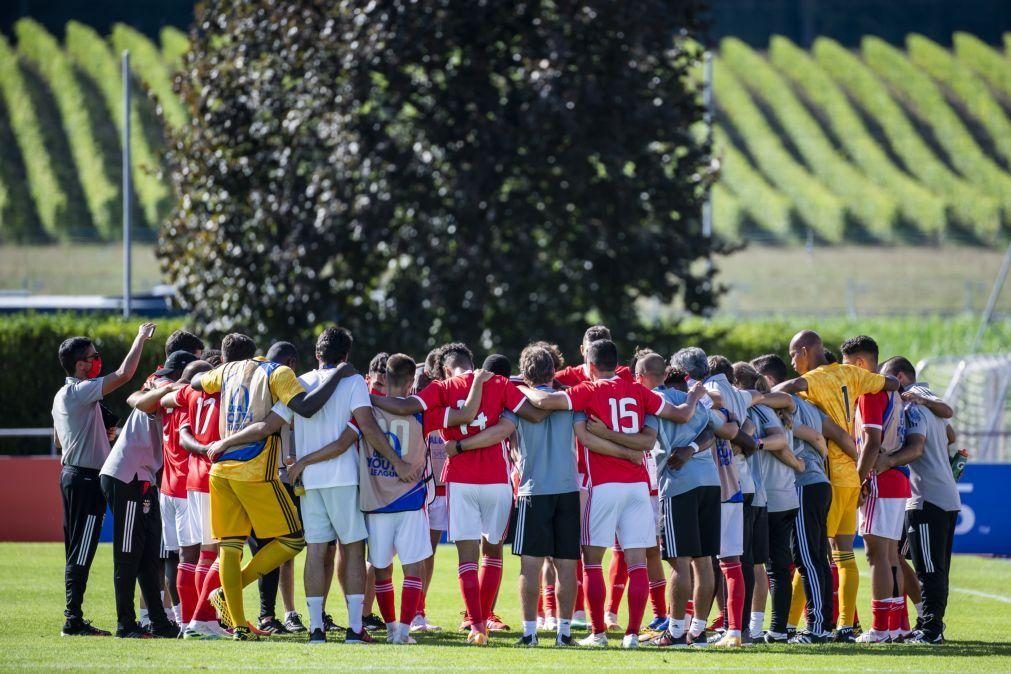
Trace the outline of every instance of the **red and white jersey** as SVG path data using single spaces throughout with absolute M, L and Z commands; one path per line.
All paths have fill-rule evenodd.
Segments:
M 440 426 L 445 442 L 463 439 L 497 424 L 503 410 L 518 411 L 526 400 L 525 396 L 504 377 L 496 375 L 483 384 L 481 403 L 477 417 L 468 425 L 447 428 L 449 409 L 444 410 Z M 453 457 L 447 458 L 442 479 L 446 483 L 491 484 L 508 484 L 509 474 L 506 443 L 502 442 L 493 446 L 468 450 Z M 424 411 L 441 408 L 462 409 L 469 394 L 474 375 L 470 371 L 443 381 L 433 382 L 418 394 L 412 396 L 420 401 Z
M 584 364 L 577 366 L 570 366 L 556 372 L 555 379 L 564 386 L 572 387 L 583 382 L 591 380 L 588 364 Z M 625 366 L 617 366 L 615 373 L 621 379 L 633 382 L 634 378 L 630 369 Z
M 186 426 L 196 441 L 204 445 L 208 445 L 220 439 L 219 414 L 219 393 L 209 394 L 194 390 L 189 385 L 176 392 L 176 398 L 181 410 L 185 410 L 185 417 L 181 420 L 180 427 Z M 209 475 L 211 464 L 207 456 L 189 453 L 189 471 L 186 483 L 186 490 L 208 493 L 209 489 Z
M 164 494 L 177 498 L 186 498 L 186 485 L 189 468 L 189 459 L 190 453 L 179 444 L 179 429 L 185 413 L 182 407 L 177 408 L 161 408 L 162 414 L 162 434 L 163 466 L 160 490 Z
M 859 452 L 863 452 L 864 428 L 878 428 L 881 432 L 881 441 L 880 452 L 885 455 L 890 455 L 900 450 L 904 442 L 905 434 L 905 419 L 903 402 L 898 391 L 881 391 L 862 395 L 858 400 L 854 423 L 856 444 Z M 870 479 L 870 487 L 874 496 L 881 498 L 908 498 L 912 495 L 907 467 L 891 468 L 880 475 L 872 472 Z
M 634 434 L 642 431 L 646 415 L 658 415 L 666 404 L 664 397 L 639 384 L 616 376 L 611 378 L 584 382 L 565 391 L 564 395 L 569 399 L 569 409 L 584 412 L 599 419 L 613 431 Z M 584 455 L 585 471 L 588 486 L 610 483 L 630 483 L 639 482 L 650 483 L 644 462 L 634 465 L 626 460 L 591 452 L 584 447 L 579 447 L 580 453 Z
M 426 437 L 426 442 L 431 463 L 436 495 L 442 496 L 446 494 L 443 476 L 447 460 L 446 449 L 446 442 L 442 435 L 441 429 L 445 418 L 445 410 L 441 408 L 433 408 L 423 412 L 422 421 Z

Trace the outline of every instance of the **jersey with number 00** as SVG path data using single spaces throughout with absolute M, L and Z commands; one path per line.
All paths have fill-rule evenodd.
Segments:
M 854 432 L 855 409 L 860 396 L 881 391 L 886 381 L 883 376 L 852 365 L 834 363 L 821 366 L 803 375 L 808 389 L 801 395 L 817 406 L 835 423 L 846 430 L 852 436 Z M 856 462 L 848 456 L 833 442 L 829 441 L 828 470 L 830 480 L 833 485 L 845 487 L 860 487 L 860 480 L 856 468 Z
M 483 384 L 481 403 L 476 418 L 468 425 L 447 427 L 448 408 L 442 422 L 442 435 L 447 442 L 464 439 L 497 424 L 504 409 L 515 412 L 522 406 L 526 399 L 519 389 L 503 376 L 495 375 Z M 493 484 L 509 484 L 509 470 L 505 442 L 489 447 L 470 449 L 447 459 L 443 479 L 444 483 Z M 440 407 L 458 409 L 464 407 L 474 376 L 472 371 L 443 381 L 434 382 L 413 397 L 421 401 L 424 410 Z
M 419 475 L 419 479 L 412 483 L 401 482 L 390 461 L 380 454 L 363 437 L 358 441 L 360 510 L 367 513 L 388 513 L 420 510 L 425 504 L 427 495 L 426 480 L 422 474 L 427 464 L 427 449 L 421 415 L 409 416 L 397 416 L 373 407 L 374 415 L 378 426 L 385 434 L 392 448 Z
M 219 394 L 209 394 L 196 391 L 188 385 L 176 393 L 176 399 L 180 410 L 185 410 L 185 416 L 179 427 L 187 427 L 196 441 L 207 446 L 220 438 L 220 433 L 218 413 L 219 407 Z M 189 457 L 189 470 L 186 486 L 187 490 L 207 493 L 209 489 L 209 475 L 211 463 L 205 455 L 191 453 Z
M 600 420 L 613 431 L 631 434 L 639 433 L 643 428 L 646 415 L 657 415 L 665 407 L 665 401 L 659 394 L 639 384 L 616 377 L 584 382 L 565 391 L 571 410 L 583 412 Z M 626 460 L 589 451 L 584 447 L 580 447 L 580 452 L 584 454 L 587 485 L 592 486 L 607 483 L 619 483 L 650 482 L 644 463 L 634 464 Z

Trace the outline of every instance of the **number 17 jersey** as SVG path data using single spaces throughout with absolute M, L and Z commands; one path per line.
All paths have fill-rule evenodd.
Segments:
M 426 412 L 436 408 L 447 408 L 440 425 L 442 435 L 447 443 L 464 439 L 497 424 L 503 411 L 517 412 L 527 399 L 506 377 L 495 375 L 483 384 L 481 403 L 476 418 L 468 425 L 447 427 L 449 408 L 458 409 L 463 407 L 469 394 L 474 376 L 472 371 L 443 381 L 435 381 L 413 397 L 417 398 Z M 488 447 L 468 450 L 446 460 L 442 482 L 449 483 L 488 484 L 509 484 L 509 467 L 505 442 Z

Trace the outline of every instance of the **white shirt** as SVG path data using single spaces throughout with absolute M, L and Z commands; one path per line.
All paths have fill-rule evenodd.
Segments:
M 290 423 L 294 420 L 294 438 L 296 457 L 300 459 L 337 440 L 349 424 L 354 410 L 364 407 L 372 407 L 366 382 L 361 375 L 354 375 L 341 381 L 330 398 L 312 418 L 298 416 L 282 403 L 275 405 L 273 411 Z M 357 446 L 353 446 L 338 457 L 307 466 L 302 475 L 303 486 L 307 489 L 318 489 L 342 486 L 358 486 L 358 465 Z M 309 393 L 320 385 L 324 376 L 324 370 L 313 370 L 299 377 L 300 382 Z

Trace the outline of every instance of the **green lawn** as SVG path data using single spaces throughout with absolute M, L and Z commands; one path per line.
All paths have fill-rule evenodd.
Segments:
M 188 669 L 247 670 L 285 669 L 366 671 L 404 669 L 419 671 L 497 671 L 566 670 L 580 673 L 592 670 L 716 670 L 973 672 L 1008 671 L 1011 661 L 1011 562 L 964 556 L 955 558 L 947 645 L 932 648 L 907 645 L 871 646 L 751 647 L 738 652 L 642 649 L 637 652 L 621 652 L 614 638 L 606 651 L 559 651 L 547 646 L 548 637 L 536 651 L 511 648 L 516 632 L 492 636 L 492 647 L 484 650 L 466 646 L 462 635 L 454 630 L 460 611 L 454 549 L 440 547 L 435 581 L 428 601 L 430 621 L 450 628 L 441 635 L 422 636 L 417 647 L 398 647 L 382 644 L 366 647 L 346 647 L 338 643 L 309 648 L 300 637 L 275 638 L 261 643 L 150 641 L 60 638 L 62 601 L 62 547 L 57 544 L 0 544 L 0 654 L 0 669 L 63 669 L 161 671 Z M 114 611 L 111 581 L 111 550 L 104 544 L 98 553 L 85 606 L 89 617 L 100 627 L 114 628 Z M 497 611 L 515 627 L 519 619 L 515 584 L 517 564 L 507 555 L 505 577 Z M 869 601 L 866 582 L 861 588 L 860 609 L 866 613 Z M 256 606 L 255 585 L 247 591 L 247 606 Z M 345 622 L 345 612 L 334 610 L 337 622 Z M 300 588 L 298 606 L 304 611 Z M 339 607 L 339 596 L 330 601 Z

